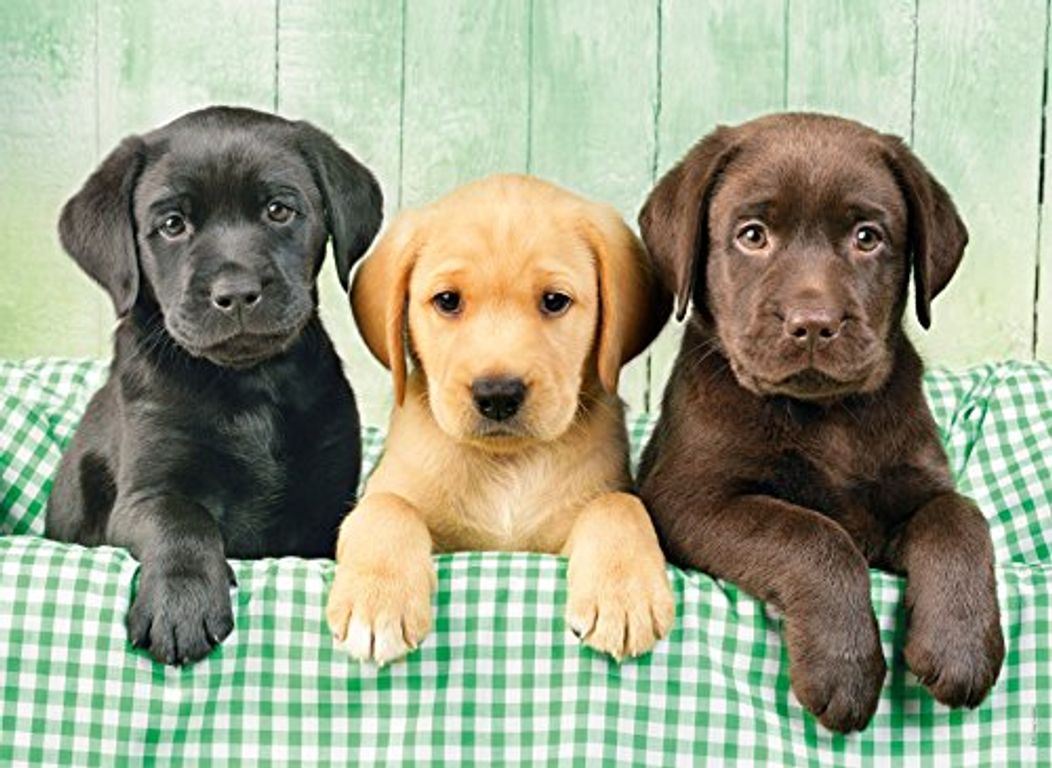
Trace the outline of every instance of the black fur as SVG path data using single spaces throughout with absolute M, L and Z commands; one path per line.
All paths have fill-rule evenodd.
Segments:
M 234 628 L 228 590 L 233 578 L 225 557 L 331 556 L 339 523 L 352 505 L 360 471 L 360 430 L 355 402 L 334 349 L 317 316 L 316 278 L 331 237 L 342 282 L 379 230 L 382 204 L 379 187 L 369 172 L 315 127 L 244 109 L 211 108 L 185 116 L 149 134 L 124 140 L 63 209 L 59 234 L 70 255 L 110 293 L 120 319 L 110 377 L 92 401 L 60 465 L 47 510 L 46 535 L 60 540 L 127 547 L 141 563 L 139 587 L 127 618 L 130 640 L 167 664 L 199 660 Z M 272 220 L 267 208 L 275 199 L 292 212 L 287 221 Z M 216 302 L 229 289 L 241 298 L 231 307 Z M 174 215 L 185 224 L 183 233 L 164 226 Z

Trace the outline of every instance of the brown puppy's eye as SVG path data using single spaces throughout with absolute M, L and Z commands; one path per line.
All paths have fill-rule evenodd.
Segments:
M 272 221 L 276 223 L 286 223 L 293 217 L 294 211 L 289 207 L 277 200 L 270 201 L 266 208 L 267 217 Z
M 451 316 L 459 314 L 462 308 L 462 303 L 460 293 L 453 291 L 444 291 L 437 294 L 432 298 L 432 302 L 438 312 L 444 315 Z
M 757 222 L 750 222 L 739 229 L 736 238 L 739 245 L 746 250 L 751 251 L 763 251 L 768 245 L 768 241 L 767 230 L 765 226 Z
M 853 244 L 856 249 L 865 253 L 870 253 L 877 249 L 884 240 L 879 230 L 874 227 L 865 225 L 861 225 L 856 228 L 853 235 Z
M 169 239 L 174 239 L 183 235 L 186 231 L 186 223 L 185 219 L 182 215 L 173 213 L 166 216 L 163 221 L 159 229 L 163 236 Z
M 572 303 L 572 299 L 567 294 L 551 291 L 553 292 L 545 292 L 542 296 L 541 309 L 544 314 L 551 316 L 558 316 L 564 314 Z

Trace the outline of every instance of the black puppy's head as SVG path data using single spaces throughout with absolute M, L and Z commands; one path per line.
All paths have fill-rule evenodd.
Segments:
M 136 306 L 152 314 L 159 312 L 170 337 L 190 353 L 226 367 L 247 368 L 288 348 L 316 311 L 315 280 L 331 237 L 339 276 L 345 287 L 352 264 L 365 252 L 379 228 L 382 215 L 381 191 L 371 173 L 325 134 L 309 124 L 246 109 L 213 107 L 186 115 L 150 133 L 125 139 L 105 160 L 63 210 L 59 226 L 62 244 L 79 265 L 110 293 L 118 315 L 125 316 Z
M 923 326 L 930 324 L 930 301 L 946 286 L 960 263 L 968 234 L 946 192 L 901 141 L 851 121 L 822 115 L 786 114 L 767 117 L 733 128 L 721 128 L 704 139 L 654 188 L 640 216 L 643 238 L 668 287 L 678 298 L 680 318 L 690 297 L 701 322 L 711 326 L 740 384 L 754 393 L 820 401 L 879 389 L 891 370 L 912 267 L 916 289 L 916 311 Z

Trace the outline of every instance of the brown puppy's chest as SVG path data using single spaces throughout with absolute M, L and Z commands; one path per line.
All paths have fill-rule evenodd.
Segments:
M 680 487 L 693 488 L 699 503 L 717 509 L 738 495 L 770 496 L 825 515 L 846 529 L 871 564 L 882 565 L 887 542 L 910 516 L 934 495 L 952 488 L 952 481 L 920 384 L 921 364 L 906 342 L 899 351 L 894 372 L 881 392 L 842 400 L 829 405 L 808 404 L 788 398 L 756 396 L 738 384 L 726 361 L 715 353 L 688 366 L 682 360 L 666 392 L 666 411 L 689 414 L 688 418 L 662 424 L 643 458 L 642 477 L 650 472 L 655 461 L 665 466 L 662 471 L 681 476 Z M 691 458 L 671 467 L 672 456 Z M 688 350 L 699 346 L 692 338 Z
M 747 482 L 753 492 L 769 495 L 821 513 L 840 524 L 851 536 L 871 563 L 879 563 L 889 536 L 932 495 L 931 474 L 921 456 L 906 448 L 906 440 L 879 441 L 867 433 L 865 422 L 846 410 L 813 414 L 809 423 L 799 423 L 799 414 L 779 425 L 780 437 L 753 464 L 755 472 Z

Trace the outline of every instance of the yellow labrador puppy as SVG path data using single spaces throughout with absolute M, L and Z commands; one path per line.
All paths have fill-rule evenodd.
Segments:
M 619 659 L 647 652 L 671 627 L 674 605 L 659 544 L 644 506 L 630 491 L 627 436 L 617 386 L 620 367 L 650 344 L 671 311 L 645 261 L 642 246 L 615 211 L 529 176 L 501 175 L 470 183 L 424 209 L 402 213 L 363 264 L 350 291 L 355 318 L 369 349 L 393 373 L 395 400 L 385 452 L 354 512 L 342 523 L 337 548 L 337 569 L 326 612 L 331 629 L 353 657 L 383 664 L 413 651 L 429 630 L 435 576 L 430 553 L 463 550 L 524 550 L 569 556 L 568 620 L 571 630 L 586 643 Z

